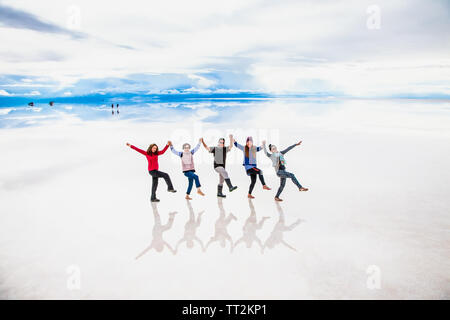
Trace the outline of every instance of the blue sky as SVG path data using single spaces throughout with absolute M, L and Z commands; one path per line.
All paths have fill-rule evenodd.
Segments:
M 291 94 L 352 96 L 357 97 L 450 97 L 450 6 L 448 1 L 377 1 L 374 9 L 372 1 L 260 1 L 256 0 L 242 1 L 140 1 L 130 0 L 118 3 L 103 1 L 60 1 L 0 0 L 0 95 L 1 99 L 18 98 L 75 97 L 89 95 L 111 95 L 124 93 L 145 94 L 201 94 L 253 92 L 270 95 Z

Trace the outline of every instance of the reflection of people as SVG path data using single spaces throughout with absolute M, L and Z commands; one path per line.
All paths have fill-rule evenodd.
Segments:
M 200 245 L 203 251 L 205 251 L 204 245 L 202 241 L 196 236 L 196 231 L 199 226 L 201 222 L 201 217 L 204 211 L 201 211 L 198 215 L 196 219 L 194 212 L 194 211 L 189 201 L 187 201 L 186 200 L 189 211 L 189 219 L 186 223 L 185 226 L 185 230 L 183 238 L 178 241 L 175 251 L 178 251 L 178 248 L 181 243 L 186 242 L 186 246 L 189 248 L 193 248 L 194 244 L 194 241 L 197 241 Z
M 293 173 L 286 171 L 286 162 L 284 158 L 285 154 L 296 146 L 301 145 L 302 141 L 292 145 L 282 151 L 278 152 L 276 145 L 269 144 L 269 149 L 271 153 L 268 152 L 266 148 L 266 143 L 267 142 L 263 141 L 264 150 L 266 155 L 272 160 L 272 164 L 278 177 L 280 177 L 280 186 L 275 197 L 275 201 L 283 201 L 279 198 L 285 186 L 287 178 L 290 178 L 294 184 L 298 187 L 299 191 L 308 191 L 308 188 L 304 188 L 299 182 Z
M 272 249 L 278 244 L 282 244 L 292 250 L 297 251 L 294 247 L 286 243 L 283 239 L 283 233 L 286 231 L 292 231 L 295 227 L 301 223 L 301 219 L 297 219 L 295 222 L 288 226 L 285 225 L 285 220 L 284 213 L 279 203 L 276 201 L 277 210 L 279 214 L 279 221 L 275 225 L 273 230 L 268 238 L 264 243 L 263 250 L 267 247 L 267 248 Z
M 234 245 L 233 249 L 237 247 L 241 243 L 245 242 L 248 249 L 251 247 L 254 241 L 258 243 L 262 252 L 263 246 L 261 241 L 256 235 L 256 231 L 261 229 L 266 219 L 268 219 L 271 217 L 263 217 L 258 224 L 255 209 L 251 200 L 249 198 L 250 215 L 247 219 L 243 227 L 243 235 Z
M 152 232 L 152 236 L 153 238 L 151 244 L 141 253 L 135 258 L 137 259 L 142 256 L 152 248 L 158 252 L 162 252 L 165 245 L 174 255 L 176 252 L 163 238 L 163 233 L 171 228 L 173 224 L 176 212 L 169 213 L 169 218 L 168 222 L 164 225 L 161 224 L 161 219 L 157 207 L 156 203 L 152 203 L 152 207 L 154 218 L 154 224 Z
M 190 196 L 194 180 L 197 189 L 197 193 L 203 196 L 205 195 L 201 190 L 201 186 L 198 175 L 195 173 L 194 160 L 193 156 L 200 146 L 201 138 L 198 143 L 191 151 L 191 147 L 189 143 L 184 143 L 182 148 L 184 148 L 182 152 L 175 150 L 172 144 L 170 144 L 170 148 L 173 153 L 181 158 L 182 168 L 183 173 L 188 179 L 188 186 L 185 199 L 189 200 L 193 200 Z
M 148 169 L 149 173 L 152 177 L 152 187 L 151 202 L 159 202 L 160 200 L 156 198 L 156 192 L 158 184 L 158 178 L 163 178 L 168 186 L 168 192 L 176 193 L 173 187 L 171 180 L 168 174 L 159 170 L 158 157 L 165 153 L 171 143 L 169 140 L 168 142 L 162 151 L 158 151 L 158 146 L 155 144 L 151 144 L 147 150 L 147 151 L 142 150 L 128 143 L 126 145 L 140 153 L 146 156 L 148 163 Z
M 230 145 L 227 147 L 225 147 L 225 138 L 220 138 L 216 147 L 208 147 L 202 137 L 201 142 L 208 152 L 212 153 L 214 157 L 214 169 L 219 175 L 219 181 L 217 195 L 219 197 L 227 197 L 223 193 L 223 183 L 226 182 L 230 192 L 234 191 L 238 187 L 232 185 L 231 181 L 227 172 L 225 168 L 227 153 L 231 150 L 233 143 L 233 137 L 234 136 L 230 135 Z
M 264 190 L 271 190 L 265 183 L 263 173 L 261 169 L 257 168 L 256 159 L 256 152 L 259 152 L 263 147 L 255 147 L 253 144 L 253 139 L 251 136 L 247 138 L 245 147 L 234 141 L 234 145 L 244 153 L 244 159 L 243 164 L 245 168 L 247 174 L 251 179 L 251 183 L 249 187 L 248 198 L 255 198 L 252 196 L 252 192 L 256 182 L 256 180 L 258 175 Z
M 230 243 L 230 249 L 232 252 L 233 246 L 233 241 L 227 230 L 229 223 L 233 220 L 238 220 L 231 212 L 227 217 L 226 215 L 221 198 L 218 198 L 219 213 L 219 217 L 215 224 L 215 233 L 213 237 L 212 236 L 206 245 L 205 251 L 213 242 L 218 242 L 223 249 L 226 245 L 227 239 Z

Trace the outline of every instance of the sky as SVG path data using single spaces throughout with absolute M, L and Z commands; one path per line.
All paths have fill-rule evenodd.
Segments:
M 364 97 L 450 97 L 450 3 L 444 0 L 424 1 L 413 0 L 403 1 L 305 1 L 291 0 L 273 1 L 259 0 L 237 1 L 194 0 L 190 1 L 144 1 L 130 0 L 121 2 L 72 0 L 64 1 L 0 0 L 0 97 L 72 97 L 97 94 L 139 93 L 143 94 L 212 93 L 254 92 L 272 94 L 297 94 Z

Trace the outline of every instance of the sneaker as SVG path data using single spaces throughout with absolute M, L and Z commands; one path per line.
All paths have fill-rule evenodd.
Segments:
M 275 201 L 281 201 L 279 202 L 283 201 L 281 198 L 275 197 Z
M 231 192 L 237 189 L 239 187 L 235 186 L 231 186 L 233 187 L 229 188 L 229 192 Z
M 218 192 L 217 197 L 226 198 L 226 195 L 225 195 L 221 193 L 219 194 Z
M 197 193 L 202 196 L 206 196 L 205 195 L 201 190 L 198 190 Z
M 160 200 L 156 198 L 155 199 L 151 199 L 151 202 L 160 202 Z
M 174 193 L 178 192 L 177 191 L 173 189 L 169 189 L 168 192 Z
M 255 197 L 250 194 L 248 194 L 248 198 L 250 199 L 254 199 Z
M 267 190 L 271 190 L 271 188 L 269 188 L 266 184 L 265 186 L 264 184 L 263 189 Z
M 307 191 L 310 189 L 302 187 L 298 189 L 300 190 L 298 191 Z
M 188 200 L 192 200 L 192 198 L 188 195 L 186 195 L 185 199 Z

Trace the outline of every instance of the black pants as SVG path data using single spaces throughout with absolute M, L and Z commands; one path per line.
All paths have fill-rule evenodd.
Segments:
M 168 190 L 172 190 L 174 189 L 170 178 L 168 174 L 167 173 L 156 170 L 151 170 L 153 171 L 149 171 L 149 173 L 152 177 L 152 192 L 151 199 L 155 199 L 156 197 L 156 192 L 158 185 L 158 178 L 163 178 L 165 181 L 168 187 Z
M 257 178 L 258 175 L 260 180 L 263 187 L 265 184 L 264 177 L 261 170 L 257 168 L 252 168 L 248 170 L 247 171 L 247 175 L 249 175 L 251 179 L 251 183 L 249 189 L 249 194 L 251 194 L 254 188 Z

